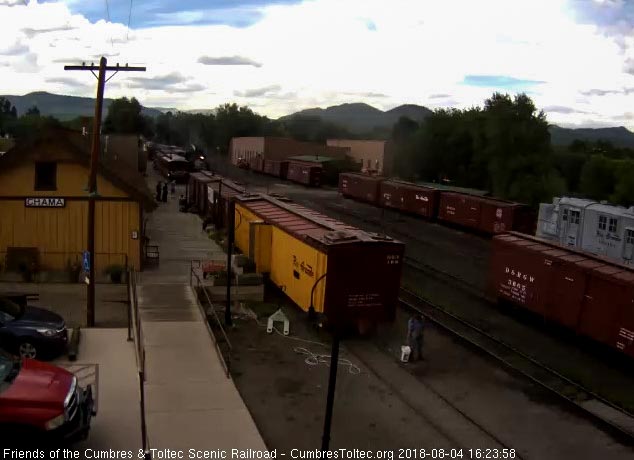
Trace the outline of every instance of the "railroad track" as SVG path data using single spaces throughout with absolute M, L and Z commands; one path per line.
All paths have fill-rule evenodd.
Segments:
M 458 285 L 460 289 L 479 300 L 488 301 L 487 298 L 479 287 L 451 273 L 439 269 L 431 265 L 414 258 L 406 255 L 404 258 L 404 265 L 407 267 L 426 274 L 446 284 L 452 283 L 452 286 Z
M 407 308 L 422 314 L 427 318 L 444 329 L 457 336 L 499 361 L 512 370 L 522 375 L 572 405 L 586 416 L 610 431 L 627 445 L 634 446 L 634 414 L 627 411 L 587 389 L 527 355 L 450 312 L 407 289 L 401 287 L 399 301 Z

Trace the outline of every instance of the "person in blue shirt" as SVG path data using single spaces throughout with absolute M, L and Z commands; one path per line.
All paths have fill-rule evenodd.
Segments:
M 411 317 L 408 322 L 408 335 L 407 333 L 408 344 L 411 350 L 410 361 L 414 361 L 422 359 L 423 336 L 424 322 L 422 315 L 416 314 Z

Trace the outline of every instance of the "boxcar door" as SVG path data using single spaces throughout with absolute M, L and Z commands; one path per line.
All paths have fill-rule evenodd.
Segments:
M 629 227 L 625 229 L 625 240 L 623 250 L 623 259 L 626 264 L 632 264 L 632 260 L 634 255 L 634 228 L 629 228 Z
M 580 228 L 580 209 L 571 208 L 569 209 L 564 209 L 562 216 L 563 229 L 562 236 L 562 244 L 575 247 L 578 245 Z

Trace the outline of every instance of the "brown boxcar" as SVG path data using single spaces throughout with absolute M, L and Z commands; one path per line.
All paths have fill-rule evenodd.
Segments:
M 627 266 L 618 264 L 608 260 L 521 233 L 513 232 L 493 238 L 489 293 L 495 298 L 506 300 L 530 310 L 552 321 L 634 357 L 634 270 Z
M 320 187 L 321 183 L 321 179 L 322 167 L 313 163 L 296 161 L 289 161 L 288 166 L 287 179 L 294 182 L 313 187 Z
M 440 195 L 440 200 L 437 219 L 489 234 L 496 234 L 514 230 L 523 231 L 530 231 L 532 214 L 526 205 L 494 198 L 442 191 Z
M 249 166 L 251 170 L 258 172 L 263 172 L 264 168 L 264 159 L 261 155 L 257 155 L 249 160 Z
M 382 207 L 397 209 L 401 211 L 418 215 L 428 218 L 436 218 L 440 191 L 430 187 L 413 184 L 408 182 L 391 179 L 382 182 L 380 186 L 380 197 L 379 202 Z
M 367 202 L 376 205 L 379 203 L 379 188 L 381 183 L 384 178 L 377 176 L 373 176 L 357 173 L 339 173 L 339 191 L 344 197 L 348 197 Z
M 325 314 L 329 322 L 350 326 L 394 319 L 398 298 L 404 250 L 404 244 L 394 240 L 365 232 L 298 205 L 285 203 L 266 195 L 237 196 L 236 211 L 236 243 L 245 254 L 258 254 L 258 270 L 269 274 L 270 280 L 275 284 L 304 311 L 314 311 Z
M 287 175 L 288 168 L 289 162 L 282 160 L 274 160 L 264 159 L 263 172 L 270 175 L 284 179 L 286 179 Z
M 224 228 L 228 220 L 229 198 L 245 194 L 246 190 L 243 185 L 225 178 L 215 181 L 208 183 L 208 194 L 207 198 L 208 204 L 208 212 L 217 228 Z

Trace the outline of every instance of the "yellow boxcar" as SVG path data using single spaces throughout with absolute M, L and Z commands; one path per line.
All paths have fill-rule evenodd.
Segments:
M 265 195 L 236 196 L 235 236 L 238 247 L 252 258 L 257 258 L 256 266 L 260 272 L 268 272 L 273 283 L 283 290 L 288 297 L 304 311 L 314 310 L 325 314 L 329 322 L 344 324 L 374 323 L 393 319 L 398 300 L 404 245 L 387 237 L 369 234 L 297 205 L 286 203 Z

